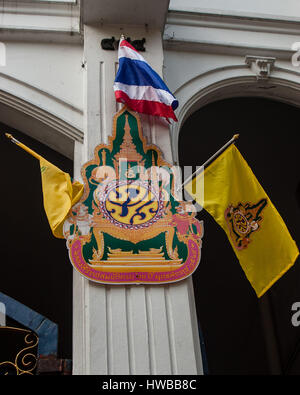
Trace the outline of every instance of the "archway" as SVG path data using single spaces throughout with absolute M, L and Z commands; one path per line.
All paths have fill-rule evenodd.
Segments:
M 206 105 L 222 99 L 241 97 L 262 97 L 300 107 L 300 93 L 299 76 L 295 71 L 274 66 L 271 76 L 265 79 L 258 79 L 249 68 L 247 65 L 243 64 L 234 65 L 213 69 L 201 74 L 186 82 L 174 92 L 180 104 L 179 110 L 177 114 L 178 122 L 171 125 L 171 137 L 173 158 L 176 165 L 178 162 L 178 148 L 179 136 L 182 127 L 187 118 Z
M 255 97 L 254 91 L 251 97 L 241 97 L 212 102 L 196 111 L 185 120 L 180 131 L 178 145 L 180 165 L 200 165 L 236 133 L 241 133 L 237 145 L 240 150 L 283 218 L 296 242 L 300 246 L 300 209 L 297 191 L 299 191 L 300 177 L 297 173 L 300 141 L 297 128 L 300 110 L 296 107 L 269 99 Z M 202 328 L 207 354 L 209 372 L 215 374 L 265 374 L 270 372 L 267 344 L 261 318 L 259 303 L 238 262 L 223 231 L 206 212 L 199 212 L 199 219 L 203 219 L 205 232 L 203 240 L 202 257 L 199 267 L 193 276 L 194 290 L 198 316 Z M 300 339 L 300 331 L 291 324 L 291 307 L 293 303 L 300 300 L 300 268 L 299 261 L 268 291 L 281 373 L 300 373 L 300 358 L 297 353 L 293 354 Z M 237 96 L 247 96 L 246 92 L 239 91 Z
M 2 172 L 2 186 L 1 205 L 2 209 L 1 262 L 0 291 L 22 303 L 58 324 L 58 358 L 72 358 L 72 270 L 64 240 L 55 239 L 51 232 L 44 209 L 39 161 L 12 143 L 5 137 L 4 132 L 10 133 L 17 139 L 63 170 L 73 176 L 73 161 L 67 157 L 50 148 L 52 142 L 48 140 L 52 128 L 39 121 L 39 138 L 44 144 L 30 137 L 31 126 L 35 129 L 38 124 L 27 113 L 26 118 L 26 132 L 21 128 L 23 117 L 19 112 L 10 108 L 10 118 L 0 111 L 0 149 L 1 153 L 0 157 Z M 63 137 L 59 142 L 71 143 L 71 150 L 66 146 L 65 154 L 73 152 L 73 143 Z M 11 127 L 3 122 L 9 120 L 20 126 L 19 130 Z

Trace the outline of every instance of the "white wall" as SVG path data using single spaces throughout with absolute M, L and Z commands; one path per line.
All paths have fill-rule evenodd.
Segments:
M 82 128 L 83 94 L 82 77 L 83 75 L 81 66 L 83 55 L 83 49 L 81 45 L 59 44 L 40 42 L 27 42 L 3 41 L 6 47 L 6 66 L 0 67 L 1 85 L 1 90 L 11 93 L 54 114 L 70 123 L 81 130 Z
M 262 17 L 263 15 L 274 16 L 281 18 L 300 18 L 300 6 L 298 0 L 250 0 L 252 1 L 243 0 L 171 0 L 169 8 L 171 10 L 181 10 L 193 12 L 212 12 L 228 14 L 236 14 L 245 15 L 256 14 Z
M 71 0 L 65 2 L 20 0 L 18 1 L 2 1 L 0 7 L 0 38 L 1 50 L 5 45 L 6 62 L 0 61 L 0 117 L 1 121 L 28 134 L 68 157 L 73 158 L 74 141 L 83 141 L 83 82 L 81 65 L 83 54 L 83 46 L 80 35 L 80 4 Z
M 75 140 L 83 142 L 83 71 L 81 66 L 83 57 L 83 48 L 80 44 L 40 42 L 35 39 L 31 41 L 12 40 L 6 36 L 1 39 L 6 49 L 6 64 L 0 68 L 0 120 L 10 126 L 20 130 L 70 158 L 73 158 L 73 144 Z

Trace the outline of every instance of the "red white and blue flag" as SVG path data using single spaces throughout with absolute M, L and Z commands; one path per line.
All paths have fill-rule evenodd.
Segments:
M 178 102 L 159 75 L 154 71 L 137 50 L 124 39 L 120 40 L 118 55 L 119 61 L 119 66 L 114 85 L 115 96 L 117 101 L 123 103 L 136 112 L 148 114 L 172 119 L 177 121 L 174 111 L 178 106 Z

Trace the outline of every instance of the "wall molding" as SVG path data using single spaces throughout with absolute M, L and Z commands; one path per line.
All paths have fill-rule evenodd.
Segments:
M 246 55 L 245 60 L 245 62 L 256 75 L 258 80 L 260 79 L 265 80 L 263 79 L 268 79 L 270 76 L 276 60 L 276 58 L 268 57 L 256 56 L 252 56 Z
M 171 124 L 171 135 L 172 151 L 175 164 L 178 164 L 178 146 L 179 134 L 182 126 L 185 121 L 191 114 L 210 103 L 228 98 L 239 97 L 262 97 L 300 107 L 300 93 L 299 74 L 292 70 L 282 68 L 274 65 L 271 74 L 267 80 L 263 80 L 257 79 L 256 73 L 251 70 L 248 65 L 244 64 L 217 68 L 201 74 L 190 80 L 185 83 L 179 88 L 174 93 L 180 104 L 176 114 L 179 122 Z
M 184 52 L 186 51 L 191 52 L 196 52 L 231 55 L 239 56 L 254 55 L 258 53 L 262 56 L 273 57 L 280 59 L 289 60 L 295 52 L 295 51 L 290 48 L 255 45 L 240 45 L 234 42 L 198 40 L 190 40 L 178 37 L 175 39 L 164 35 L 164 39 L 163 44 L 164 50 L 170 50 Z
M 167 17 L 163 38 L 164 50 L 182 51 L 201 52 L 219 54 L 241 55 L 242 56 L 259 54 L 260 56 L 275 57 L 279 59 L 290 59 L 294 52 L 291 47 L 293 43 L 299 41 L 300 29 L 300 19 L 296 18 L 283 18 L 233 15 L 228 15 L 219 13 L 189 12 L 169 10 Z
M 74 141 L 78 141 L 82 143 L 84 138 L 82 131 L 76 128 L 60 118 L 35 105 L 13 95 L 7 92 L 0 90 L 0 102 L 13 108 L 14 109 L 32 117 L 36 119 L 50 127 Z
M 273 16 L 263 16 L 256 14 L 245 16 L 247 15 L 233 14 L 226 14 L 223 12 L 195 12 L 174 10 L 170 9 L 167 16 L 166 24 L 200 27 L 221 28 L 237 30 L 274 33 L 299 35 L 300 31 L 300 18 L 289 18 Z
M 78 34 L 80 33 L 80 7 L 79 2 L 61 1 L 3 1 L 0 6 L 1 20 L 1 30 L 41 31 L 46 32 L 54 32 Z

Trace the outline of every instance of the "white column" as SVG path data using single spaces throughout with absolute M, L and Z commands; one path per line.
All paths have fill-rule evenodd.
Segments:
M 0 326 L 6 326 L 6 311 L 5 304 L 1 302 L 0 303 Z
M 115 286 L 96 284 L 85 279 L 74 271 L 73 304 L 73 374 L 127 375 L 150 374 L 202 374 L 202 368 L 200 347 L 192 283 L 191 279 L 168 285 L 146 286 L 141 285 Z M 75 176 L 79 174 L 82 163 L 92 158 L 94 147 L 100 143 L 106 143 L 112 130 L 112 119 L 117 109 L 113 89 L 113 83 L 117 66 L 117 51 L 103 51 L 100 45 L 102 38 L 117 37 L 122 33 L 135 39 L 145 37 L 147 50 L 144 55 L 154 69 L 161 72 L 163 59 L 161 32 L 131 27 L 121 29 L 117 26 L 108 28 L 92 26 L 85 26 L 84 32 L 85 80 L 85 138 L 84 145 L 77 144 L 75 148 Z M 141 119 L 148 142 L 156 144 L 163 152 L 166 160 L 172 162 L 169 129 L 163 122 L 157 121 L 152 117 L 142 116 Z

